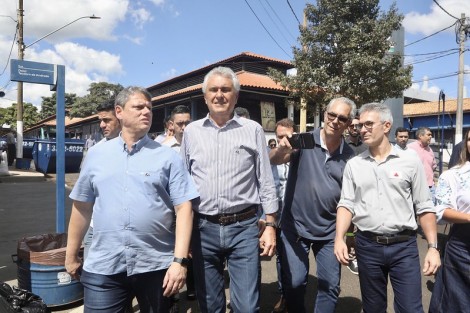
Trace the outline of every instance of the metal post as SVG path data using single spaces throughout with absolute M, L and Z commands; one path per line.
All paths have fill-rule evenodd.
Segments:
M 466 37 L 465 30 L 465 15 L 463 12 L 461 15 L 460 33 L 459 36 L 460 41 L 459 58 L 458 83 L 457 105 L 456 118 L 455 144 L 459 143 L 462 139 L 463 127 L 463 97 L 464 75 L 464 63 L 465 41 Z
M 17 131 L 17 137 L 16 158 L 23 158 L 23 82 L 17 82 Z M 23 0 L 19 0 L 18 15 L 18 59 L 23 61 L 24 57 L 24 53 L 23 30 L 23 12 L 24 14 L 23 5 Z
M 57 233 L 65 233 L 65 147 L 66 149 L 65 142 L 65 66 L 61 65 L 57 65 L 56 68 L 57 77 L 56 92 L 56 203 L 57 207 L 56 212 L 56 229 Z

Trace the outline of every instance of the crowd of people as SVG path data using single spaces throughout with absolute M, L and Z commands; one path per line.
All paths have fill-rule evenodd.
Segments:
M 202 91 L 209 112 L 206 117 L 192 122 L 190 109 L 183 105 L 176 106 L 165 120 L 165 133 L 152 140 L 148 135 L 152 119 L 151 95 L 142 87 L 126 87 L 118 94 L 114 102 L 100 106 L 99 117 L 105 139 L 89 148 L 81 169 L 80 176 L 70 195 L 73 201 L 65 263 L 68 272 L 83 283 L 85 312 L 130 312 L 129 304 L 135 296 L 142 312 L 177 312 L 176 302 L 180 289 L 187 283 L 187 298 L 196 299 L 201 312 L 226 312 L 226 304 L 224 271 L 228 270 L 231 311 L 241 313 L 260 312 L 261 256 L 276 256 L 279 296 L 272 312 L 306 312 L 304 302 L 309 271 L 309 252 L 313 252 L 317 266 L 318 290 L 314 306 L 316 312 L 334 312 L 340 292 L 341 264 L 358 274 L 364 312 L 387 312 L 387 284 L 390 279 L 394 290 L 394 312 L 423 312 L 421 275 L 437 275 L 429 312 L 463 312 L 470 307 L 465 293 L 470 290 L 468 225 L 470 208 L 470 135 L 468 131 L 456 166 L 441 175 L 436 189 L 428 174 L 435 169 L 435 158 L 429 152 L 429 129 L 419 129 L 416 143 L 408 145 L 409 131 L 397 127 L 394 146 L 389 139 L 394 120 L 388 106 L 377 103 L 364 104 L 358 111 L 353 100 L 343 97 L 332 99 L 325 109 L 322 127 L 309 133 L 314 144 L 313 148 L 293 150 L 291 139 L 297 130 L 293 121 L 286 118 L 275 123 L 275 138 L 267 143 L 263 128 L 250 118 L 247 109 L 237 106 L 240 84 L 235 73 L 228 67 L 216 67 L 205 76 Z M 437 221 L 453 223 L 445 255 L 441 257 L 437 243 Z M 428 251 L 420 266 L 417 243 L 418 226 L 422 229 L 428 244 Z M 83 243 L 86 250 L 84 261 L 78 255 Z

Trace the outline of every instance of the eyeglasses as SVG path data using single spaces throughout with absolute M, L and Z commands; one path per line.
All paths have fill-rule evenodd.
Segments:
M 342 116 L 332 112 L 326 112 L 328 120 L 331 121 L 335 121 L 333 120 L 338 119 L 338 122 L 342 123 L 340 124 L 344 124 L 346 123 L 350 120 L 349 117 Z
M 385 123 L 385 122 L 376 123 L 372 121 L 367 121 L 363 123 L 359 123 L 355 125 L 356 129 L 356 130 L 360 131 L 362 128 L 363 126 L 367 131 L 371 131 L 375 125 L 381 125 Z
M 192 122 L 190 121 L 183 121 L 175 123 L 177 126 L 181 127 L 186 126 L 190 123 Z
M 275 148 L 276 146 L 276 144 L 270 144 L 270 148 Z

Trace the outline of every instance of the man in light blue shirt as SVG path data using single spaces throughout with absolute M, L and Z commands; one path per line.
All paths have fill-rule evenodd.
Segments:
M 237 102 L 240 86 L 237 76 L 229 67 L 217 67 L 209 72 L 205 77 L 202 88 L 209 113 L 207 117 L 193 122 L 186 127 L 181 148 L 181 154 L 201 194 L 201 204 L 196 207 L 192 241 L 192 252 L 195 271 L 197 297 L 201 312 L 225 312 L 224 265 L 226 260 L 230 277 L 230 302 L 234 312 L 252 313 L 259 311 L 259 247 L 262 251 L 261 255 L 273 255 L 276 247 L 275 236 L 275 214 L 278 209 L 278 202 L 272 173 L 266 148 L 266 141 L 262 127 L 258 123 L 234 114 L 234 108 Z M 258 239 L 258 207 L 262 208 L 266 215 L 266 229 Z
M 192 200 L 197 198 L 198 194 L 177 153 L 150 139 L 147 135 L 152 119 L 151 95 L 141 87 L 127 87 L 119 93 L 115 101 L 116 115 L 123 127 L 119 137 L 100 144 L 89 151 L 78 180 L 70 196 L 74 200 L 68 232 L 68 241 L 65 265 L 69 274 L 80 279 L 84 287 L 84 311 L 123 312 L 131 295 L 136 297 L 142 312 L 166 312 L 170 303 L 169 296 L 175 294 L 183 287 L 186 276 L 186 267 L 192 224 Z M 81 264 L 78 254 L 82 239 L 88 227 L 93 212 L 94 230 L 92 245 L 80 276 Z

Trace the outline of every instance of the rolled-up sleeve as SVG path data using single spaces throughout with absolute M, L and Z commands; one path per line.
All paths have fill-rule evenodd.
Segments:
M 350 163 L 348 162 L 345 167 L 343 174 L 342 188 L 341 192 L 341 196 L 339 201 L 336 208 L 344 207 L 350 211 L 354 217 L 355 212 L 354 210 L 355 196 L 355 192 Z

